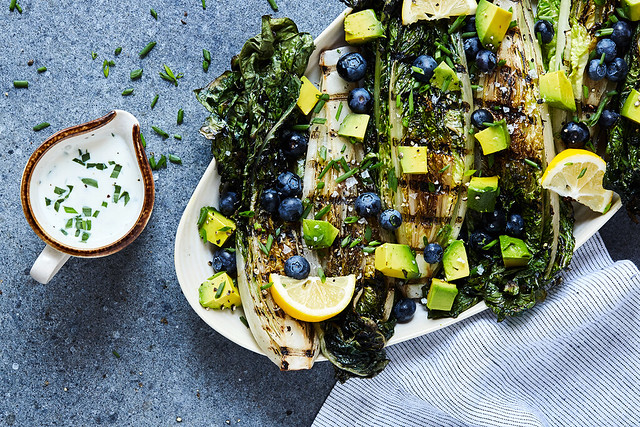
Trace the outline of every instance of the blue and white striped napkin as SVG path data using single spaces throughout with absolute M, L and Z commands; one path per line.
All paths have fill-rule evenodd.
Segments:
M 524 316 L 497 323 L 491 313 L 485 312 L 437 332 L 393 346 L 387 350 L 391 362 L 381 374 L 370 380 L 354 379 L 334 387 L 314 422 L 313 426 L 561 426 L 621 426 L 640 425 L 640 275 L 637 267 L 630 261 L 613 262 L 600 238 L 597 234 L 577 251 L 562 286 L 550 291 L 546 301 Z

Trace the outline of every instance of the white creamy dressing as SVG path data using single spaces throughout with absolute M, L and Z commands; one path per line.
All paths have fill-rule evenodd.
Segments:
M 136 222 L 142 209 L 144 194 L 144 185 L 132 144 L 127 143 L 121 136 L 106 132 L 96 132 L 94 136 L 81 136 L 55 145 L 49 149 L 35 167 L 30 186 L 32 209 L 37 220 L 50 237 L 65 245 L 81 249 L 94 249 L 113 243 L 128 233 Z M 85 155 L 84 165 L 78 163 L 72 159 L 83 160 L 79 150 Z M 117 165 L 122 166 L 116 177 L 111 177 Z M 97 167 L 86 167 L 92 164 L 106 165 L 102 171 Z M 119 198 L 116 193 L 118 185 L 120 187 Z M 69 192 L 69 186 L 73 187 Z

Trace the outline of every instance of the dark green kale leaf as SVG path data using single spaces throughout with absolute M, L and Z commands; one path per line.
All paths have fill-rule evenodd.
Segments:
M 393 334 L 396 320 L 384 320 L 387 289 L 382 282 L 372 282 L 357 290 L 352 304 L 339 315 L 325 322 L 318 328 L 322 353 L 331 361 L 335 368 L 337 380 L 343 382 L 352 377 L 365 377 L 370 378 L 381 372 L 389 362 L 384 347 Z
M 604 186 L 619 194 L 623 203 L 626 207 L 629 216 L 637 222 L 636 216 L 640 215 L 640 125 L 621 117 L 610 130 L 607 151 L 607 166 L 604 178 Z M 620 107 L 624 103 L 632 89 L 640 89 L 640 48 L 638 44 L 640 37 L 640 28 L 637 28 L 626 59 L 630 69 L 627 75 L 620 98 Z

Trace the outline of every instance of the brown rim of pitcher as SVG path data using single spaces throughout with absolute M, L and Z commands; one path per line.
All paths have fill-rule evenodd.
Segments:
M 52 146 L 66 139 L 88 133 L 104 126 L 113 121 L 117 117 L 118 111 L 111 111 L 103 117 L 78 125 L 64 129 L 55 133 L 41 144 L 30 157 L 24 170 L 21 183 L 21 200 L 24 214 L 30 226 L 45 243 L 59 251 L 77 257 L 98 257 L 110 255 L 122 249 L 134 241 L 144 229 L 152 213 L 155 192 L 153 176 L 140 137 L 140 127 L 138 123 L 133 124 L 132 135 L 136 158 L 142 177 L 144 186 L 144 199 L 141 211 L 136 222 L 123 237 L 112 243 L 98 248 L 85 249 L 74 248 L 60 243 L 45 232 L 33 214 L 30 198 L 30 183 L 35 167 L 43 156 Z

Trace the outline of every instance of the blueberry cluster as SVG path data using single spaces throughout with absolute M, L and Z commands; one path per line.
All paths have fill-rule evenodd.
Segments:
M 362 79 L 366 72 L 367 66 L 367 62 L 363 56 L 357 52 L 342 55 L 338 60 L 336 68 L 339 75 L 345 80 L 349 82 L 356 82 Z M 355 114 L 366 114 L 373 108 L 373 98 L 370 92 L 364 88 L 355 88 L 349 93 L 348 100 L 349 107 Z
M 610 38 L 603 38 L 598 41 L 595 51 L 595 57 L 589 61 L 587 71 L 588 76 L 591 80 L 598 81 L 606 77 L 609 81 L 616 82 L 622 81 L 626 76 L 628 72 L 628 65 L 622 56 L 626 51 L 631 41 L 631 30 L 630 26 L 627 22 L 620 20 L 613 25 Z
M 483 47 L 479 37 L 475 36 L 464 39 L 464 48 L 466 57 L 470 61 L 474 61 L 479 71 L 484 72 L 490 72 L 494 71 L 498 63 L 497 56 L 494 52 L 488 50 Z M 476 32 L 475 20 L 477 19 L 472 15 L 462 29 L 462 33 L 469 33 Z
M 520 214 L 514 213 L 505 213 L 505 210 L 497 209 L 492 212 L 482 214 L 482 228 L 475 230 L 470 237 L 469 243 L 472 248 L 478 251 L 482 250 L 484 246 L 491 242 L 500 235 L 507 235 L 520 238 L 524 233 L 524 220 Z

